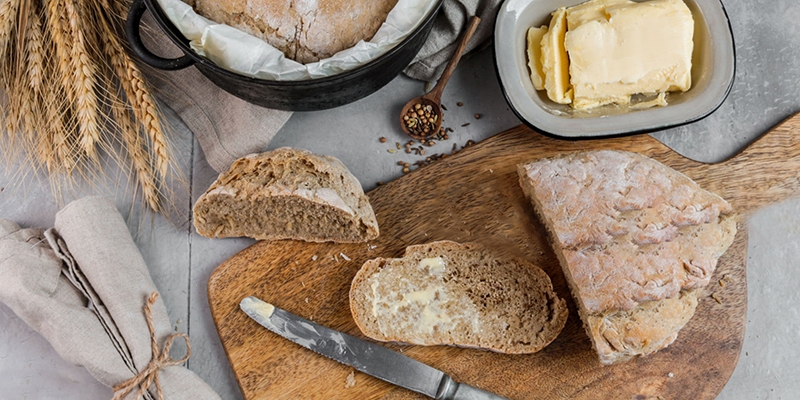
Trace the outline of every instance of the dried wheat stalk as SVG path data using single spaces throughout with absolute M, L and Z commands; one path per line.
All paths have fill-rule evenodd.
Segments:
M 120 162 L 123 169 L 133 175 L 145 204 L 157 212 L 164 211 L 166 183 L 173 162 L 157 103 L 140 70 L 128 54 L 119 33 L 122 24 L 121 13 L 130 6 L 126 0 L 0 0 L 0 125 L 5 131 L 0 136 L 3 151 L 17 154 L 36 169 L 45 171 L 54 179 L 93 176 L 100 168 L 99 158 L 103 155 Z

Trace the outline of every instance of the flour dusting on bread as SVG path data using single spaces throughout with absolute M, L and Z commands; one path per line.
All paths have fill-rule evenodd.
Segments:
M 695 312 L 698 291 L 708 284 L 720 257 L 732 243 L 736 230 L 736 220 L 729 203 L 718 196 L 701 188 L 688 177 L 652 159 L 633 153 L 618 151 L 594 151 L 541 160 L 518 166 L 521 186 L 547 229 L 578 306 L 582 319 L 602 362 L 611 363 L 654 352 L 672 343 L 680 330 Z

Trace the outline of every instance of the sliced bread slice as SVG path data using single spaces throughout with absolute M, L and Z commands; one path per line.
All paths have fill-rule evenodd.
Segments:
M 550 279 L 539 267 L 521 260 L 510 260 L 497 258 L 478 244 L 459 244 L 448 240 L 407 247 L 403 258 L 391 259 L 379 258 L 367 261 L 355 276 L 350 291 L 350 308 L 356 323 L 365 335 L 376 340 L 425 345 L 451 345 L 489 349 L 497 352 L 519 354 L 539 351 L 556 338 L 566 323 L 568 313 L 565 301 L 554 293 Z
M 541 160 L 518 166 L 520 184 L 549 233 L 551 243 L 559 259 L 585 328 L 602 363 L 609 364 L 652 353 L 669 345 L 677 338 L 678 332 L 692 317 L 698 304 L 698 295 L 708 283 L 716 267 L 718 259 L 732 243 L 736 232 L 736 218 L 730 205 L 720 197 L 703 189 L 688 177 L 648 157 L 624 151 L 595 151 L 569 154 L 562 157 Z
M 378 225 L 368 199 L 358 181 L 339 160 L 333 157 L 316 155 L 304 150 L 284 148 L 246 156 L 236 161 L 227 172 L 223 173 L 198 200 L 194 207 L 194 224 L 199 234 L 208 237 L 223 237 L 246 236 L 258 239 L 292 239 L 316 242 L 364 242 L 379 236 Z

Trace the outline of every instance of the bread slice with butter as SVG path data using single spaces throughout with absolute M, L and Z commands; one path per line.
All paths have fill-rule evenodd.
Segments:
M 449 240 L 407 247 L 403 258 L 388 259 L 380 258 L 367 261 L 354 277 L 350 292 L 350 307 L 356 323 L 365 335 L 376 340 L 423 345 L 450 345 L 488 349 L 498 352 L 517 354 L 537 352 L 555 339 L 565 325 L 568 313 L 565 301 L 555 294 L 549 276 L 538 267 L 525 261 L 498 258 L 479 244 L 459 244 Z
M 266 153 L 248 155 L 236 161 L 229 170 L 221 175 L 198 200 L 194 207 L 194 224 L 199 234 L 208 237 L 230 237 L 243 236 L 266 240 L 293 239 L 314 242 L 363 242 L 379 237 L 378 225 L 369 201 L 360 184 L 341 161 L 333 157 L 316 155 L 304 150 L 288 148 L 280 148 Z
M 675 342 L 679 332 L 694 314 L 700 294 L 714 273 L 718 259 L 732 243 L 736 232 L 736 217 L 729 203 L 717 195 L 702 189 L 688 177 L 648 157 L 624 151 L 595 151 L 569 154 L 562 157 L 541 160 L 518 166 L 520 184 L 547 230 L 569 285 L 585 328 L 602 363 L 610 364 L 655 352 Z

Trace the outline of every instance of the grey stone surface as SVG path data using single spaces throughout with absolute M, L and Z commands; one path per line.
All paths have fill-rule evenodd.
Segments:
M 185 186 L 177 185 L 176 207 L 169 220 L 143 213 L 131 199 L 125 178 L 110 177 L 105 187 L 83 188 L 68 194 L 65 200 L 92 193 L 103 193 L 113 196 L 125 216 L 168 308 L 176 329 L 191 334 L 193 354 L 187 365 L 210 384 L 227 400 L 241 397 L 209 312 L 206 283 L 218 264 L 254 242 L 246 239 L 211 240 L 198 236 L 189 224 L 190 206 L 216 177 L 187 131 L 178 123 L 174 131 L 187 180 Z M 779 121 L 800 110 L 800 4 L 795 0 L 724 0 L 736 39 L 737 73 L 732 93 L 720 109 L 705 120 L 652 135 L 687 157 L 712 163 L 729 157 Z M 800 278 L 796 262 L 800 257 L 800 199 L 794 199 L 757 211 L 748 222 L 750 238 L 748 249 L 748 310 L 745 342 L 739 363 L 719 399 L 794 399 L 800 391 L 800 383 L 794 378 L 800 374 L 800 320 L 798 313 Z M 396 123 L 400 107 L 409 98 L 424 93 L 424 84 L 400 76 L 383 89 L 361 101 L 334 110 L 294 114 L 269 147 L 293 146 L 339 157 L 359 179 L 366 190 L 403 175 L 396 161 L 412 162 L 421 158 L 386 151 L 406 141 Z M 72 366 L 61 360 L 48 344 L 4 306 L 0 308 L 0 399 L 109 399 L 111 391 L 98 384 L 80 367 Z M 444 94 L 443 102 L 448 108 L 444 125 L 454 127 L 451 139 L 426 150 L 434 152 L 449 152 L 454 142 L 463 145 L 468 139 L 481 140 L 520 123 L 505 103 L 496 78 L 491 50 L 486 50 L 460 65 Z M 46 183 L 29 176 L 20 183 L 13 170 L 0 173 L 0 217 L 10 218 L 25 226 L 50 227 L 61 204 L 54 200 Z M 387 138 L 387 144 L 377 141 L 382 136 Z

